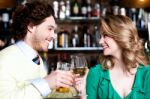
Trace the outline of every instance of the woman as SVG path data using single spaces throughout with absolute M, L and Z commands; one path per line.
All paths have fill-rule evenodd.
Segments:
M 142 40 L 139 38 L 135 24 L 133 23 L 131 19 L 125 16 L 119 15 L 111 15 L 104 18 L 101 18 L 100 24 L 100 28 L 101 32 L 100 31 L 101 38 L 99 42 L 103 48 L 103 54 L 100 58 L 100 64 L 97 65 L 89 70 L 87 77 L 86 89 L 87 95 L 87 99 L 149 99 L 150 97 L 150 67 L 148 66 L 149 62 L 144 52 L 144 49 L 142 44 Z

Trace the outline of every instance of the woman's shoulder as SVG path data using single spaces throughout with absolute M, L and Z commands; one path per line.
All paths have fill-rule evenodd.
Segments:
M 103 72 L 101 65 L 99 64 L 96 65 L 90 68 L 87 76 L 87 80 L 88 84 L 92 82 L 90 81 L 94 82 L 94 84 L 98 84 L 100 78 L 101 79 L 103 77 L 103 73 L 102 70 Z M 94 86 L 95 86 L 96 85 L 94 85 Z
M 150 79 L 150 65 L 144 65 L 140 64 L 138 68 L 140 68 L 137 70 L 139 70 L 141 75 L 145 77 L 149 77 L 147 78 Z
M 97 64 L 94 66 L 90 67 L 90 70 L 95 70 L 93 71 L 98 70 L 102 70 L 102 65 L 101 64 Z
M 139 68 L 138 71 L 139 71 L 139 77 L 141 80 L 138 81 L 142 81 L 143 84 L 141 86 L 143 86 L 144 90 L 146 92 L 146 94 L 150 96 L 150 86 L 149 83 L 150 83 L 150 65 L 139 65 Z M 143 85 L 144 85 L 144 86 Z M 147 98 L 146 98 L 147 99 Z
M 144 73 L 146 71 L 150 72 L 150 65 L 144 65 L 140 64 L 138 68 L 142 70 Z
M 101 64 L 98 64 L 96 65 L 92 67 L 91 67 L 89 72 L 93 73 L 97 73 L 96 74 L 104 71 L 104 69 L 103 69 Z

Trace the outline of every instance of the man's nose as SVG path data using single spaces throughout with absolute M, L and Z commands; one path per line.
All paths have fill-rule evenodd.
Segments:
M 54 30 L 51 34 L 51 37 L 55 39 L 56 38 L 56 34 Z

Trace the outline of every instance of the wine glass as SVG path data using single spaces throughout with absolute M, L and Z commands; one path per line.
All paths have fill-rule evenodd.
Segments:
M 82 55 L 75 55 L 71 57 L 71 67 L 73 71 L 74 74 L 79 74 L 79 77 L 82 77 L 86 74 L 87 64 L 86 58 Z M 81 88 L 79 88 L 77 92 L 77 95 L 76 96 L 78 97 L 83 95 L 80 89 Z M 81 82 L 79 82 L 79 87 L 82 87 L 81 86 Z

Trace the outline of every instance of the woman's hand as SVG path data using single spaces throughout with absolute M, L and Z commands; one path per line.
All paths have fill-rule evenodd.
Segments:
M 80 77 L 78 73 L 77 75 L 76 73 L 74 81 L 76 83 L 74 84 L 76 89 L 78 90 L 76 91 L 80 91 L 82 95 L 81 98 L 82 99 L 86 99 L 86 79 L 89 69 L 87 67 L 86 72 L 86 74 L 84 76 Z

